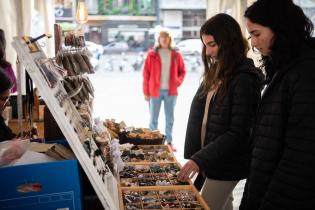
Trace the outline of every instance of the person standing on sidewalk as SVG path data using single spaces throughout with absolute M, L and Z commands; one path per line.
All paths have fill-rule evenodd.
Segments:
M 178 93 L 178 88 L 183 82 L 186 72 L 182 55 L 175 46 L 173 39 L 169 30 L 165 28 L 161 28 L 158 34 L 154 48 L 150 49 L 145 60 L 143 72 L 143 91 L 145 100 L 149 101 L 150 119 L 149 128 L 155 131 L 158 127 L 158 121 L 160 109 L 162 101 L 164 102 L 164 108 L 166 124 L 165 131 L 167 143 L 172 151 L 176 151 L 176 150 L 172 142 L 172 135 L 174 119 L 174 111 Z
M 245 11 L 246 27 L 250 35 L 252 47 L 261 54 L 262 67 L 266 71 L 267 82 L 257 114 L 255 125 L 252 134 L 253 150 L 249 176 L 246 183 L 240 210 L 315 210 L 315 204 L 315 84 L 315 40 L 312 36 L 314 27 L 312 22 L 304 13 L 302 9 L 291 0 L 257 0 Z
M 247 40 L 243 36 L 239 25 L 236 20 L 226 14 L 218 14 L 209 19 L 201 26 L 200 34 L 203 45 L 202 57 L 204 65 L 204 71 L 201 84 L 194 97 L 191 106 L 186 133 L 185 146 L 184 155 L 185 159 L 190 159 L 182 168 L 178 176 L 179 181 L 185 181 L 199 172 L 198 176 L 194 184 L 199 191 L 202 187 L 201 194 L 211 210 L 233 210 L 233 197 L 232 192 L 239 180 L 246 178 L 248 173 L 251 151 L 250 149 L 249 138 L 251 128 L 260 98 L 260 93 L 264 79 L 262 72 L 254 66 L 253 60 L 247 58 L 248 46 Z

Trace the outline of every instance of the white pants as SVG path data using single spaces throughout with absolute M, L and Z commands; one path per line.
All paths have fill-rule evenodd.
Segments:
M 227 181 L 215 180 L 207 178 L 206 179 L 206 180 L 201 191 L 201 195 L 211 210 L 233 210 L 233 193 L 232 195 L 233 190 L 239 181 Z

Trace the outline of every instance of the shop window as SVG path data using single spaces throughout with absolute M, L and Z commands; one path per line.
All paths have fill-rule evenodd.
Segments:
M 188 11 L 183 11 L 183 25 L 184 27 L 199 26 L 203 24 L 206 19 L 206 10 L 186 10 Z
M 199 31 L 183 31 L 183 39 L 188 39 L 197 38 L 201 37 L 199 35 Z
M 156 14 L 155 9 L 155 1 L 153 0 L 103 0 L 99 0 L 98 3 L 98 13 L 101 15 L 139 15 L 143 16 L 150 15 L 150 16 Z
M 73 17 L 73 0 L 56 0 L 54 1 L 55 9 L 55 16 L 56 18 L 69 17 Z

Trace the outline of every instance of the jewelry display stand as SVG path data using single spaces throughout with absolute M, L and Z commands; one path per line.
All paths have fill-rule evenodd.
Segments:
M 119 208 L 117 181 L 105 163 L 105 157 L 99 151 L 99 149 L 93 139 L 85 135 L 87 132 L 83 125 L 82 119 L 63 86 L 62 82 L 59 80 L 52 86 L 47 80 L 49 77 L 38 64 L 39 59 L 40 60 L 48 59 L 36 41 L 31 43 L 33 45 L 31 49 L 30 45 L 22 37 L 14 37 L 12 44 L 16 51 L 20 62 L 25 68 L 38 89 L 42 97 L 68 142 L 75 155 L 90 181 L 96 193 L 104 208 L 110 210 L 118 210 Z

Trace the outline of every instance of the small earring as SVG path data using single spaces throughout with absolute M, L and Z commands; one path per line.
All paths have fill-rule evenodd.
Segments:
M 260 53 L 258 49 L 254 47 L 252 47 L 252 49 L 253 53 L 258 54 Z

